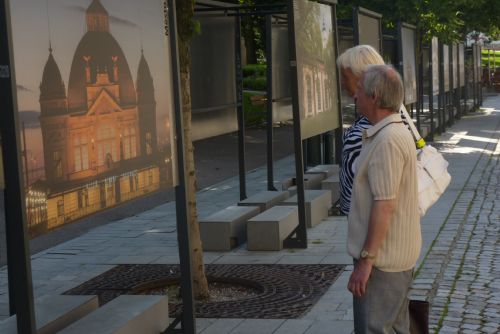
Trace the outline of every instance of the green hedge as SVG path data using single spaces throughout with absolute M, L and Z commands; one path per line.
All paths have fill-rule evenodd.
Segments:
M 243 77 L 248 77 L 252 76 L 256 77 L 261 76 L 266 76 L 266 71 L 267 67 L 266 65 L 256 64 L 249 64 L 251 65 L 246 65 L 242 67 L 243 73 Z
M 265 91 L 267 88 L 267 80 L 265 76 L 264 77 L 260 76 L 254 77 L 250 76 L 252 77 L 247 77 L 243 78 L 243 89 L 248 90 Z
M 245 123 L 246 126 L 258 126 L 264 124 L 266 119 L 266 104 L 252 105 L 251 97 L 257 94 L 247 92 L 243 92 L 243 104 Z

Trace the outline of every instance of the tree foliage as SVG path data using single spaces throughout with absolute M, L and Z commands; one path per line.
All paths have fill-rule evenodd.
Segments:
M 500 0 L 394 0 L 390 1 L 384 0 L 345 0 L 338 3 L 338 16 L 342 18 L 350 18 L 352 14 L 352 7 L 360 6 L 374 11 L 383 15 L 383 23 L 386 28 L 394 28 L 399 20 L 408 23 L 415 25 L 424 42 L 435 36 L 444 42 L 463 41 L 467 33 L 474 30 L 486 33 L 493 37 L 498 37 L 500 22 Z

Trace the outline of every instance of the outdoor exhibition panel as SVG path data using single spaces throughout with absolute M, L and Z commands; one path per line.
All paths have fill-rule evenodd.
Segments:
M 331 70 L 336 68 L 336 59 L 334 21 L 332 7 L 329 5 L 307 0 L 295 0 L 294 5 L 294 17 L 290 24 L 294 25 L 297 81 L 298 85 L 298 97 L 302 140 L 339 127 L 340 123 L 338 100 L 337 71 Z
M 288 0 L 288 8 L 289 56 L 291 71 L 292 107 L 294 123 L 294 137 L 296 178 L 298 205 L 299 225 L 286 242 L 286 247 L 307 248 L 307 236 L 305 215 L 303 140 L 340 127 L 339 85 L 336 68 L 336 51 L 337 45 L 335 27 L 336 27 L 335 8 L 336 1 L 328 0 L 319 1 L 299 0 Z
M 30 0 L 11 1 L 12 41 L 16 87 L 16 105 L 22 149 L 23 168 L 22 173 L 26 196 L 27 222 L 32 236 L 39 233 L 142 196 L 176 185 L 173 115 L 170 50 L 162 27 L 164 20 L 161 0 L 140 4 L 134 1 L 111 1 L 104 6 L 98 1 L 83 0 L 73 6 Z
M 132 0 L 115 0 L 102 3 L 98 0 L 75 0 L 71 4 L 28 0 L 2 0 L 0 10 L 1 31 L 0 36 L 0 92 L 4 110 L 0 117 L 0 125 L 7 191 L 10 195 L 5 198 L 10 311 L 17 316 L 18 332 L 35 333 L 33 286 L 29 256 L 28 234 L 34 235 L 159 190 L 176 187 L 177 221 L 184 307 L 183 325 L 189 333 L 194 333 L 194 315 L 192 297 L 184 171 L 184 164 L 177 55 L 175 5 L 174 0 L 155 0 L 142 3 Z
M 237 114 L 237 108 L 235 35 L 239 19 L 234 16 L 214 15 L 210 13 L 197 13 L 194 18 L 200 23 L 200 33 L 193 36 L 191 43 L 191 55 L 192 59 L 191 68 L 192 125 L 192 137 L 193 141 L 233 132 L 238 131 Z
M 293 118 L 291 104 L 291 78 L 289 62 L 288 29 L 288 21 L 282 16 L 277 16 L 273 17 L 269 16 L 271 23 L 271 29 L 272 85 L 272 98 L 273 122 L 286 121 Z
M 442 54 L 441 63 L 443 70 L 443 78 L 444 92 L 448 92 L 450 89 L 450 61 L 449 46 L 443 43 L 442 48 Z
M 372 46 L 382 55 L 382 30 L 381 25 L 382 15 L 372 11 L 366 9 L 361 7 L 354 8 L 354 44 L 357 45 L 367 44 Z
M 461 42 L 458 46 L 459 50 L 458 52 L 459 74 L 459 82 L 461 87 L 465 86 L 465 64 L 464 60 L 465 54 L 464 44 L 462 43 Z
M 417 83 L 416 60 L 416 51 L 415 47 L 416 39 L 416 27 L 405 23 L 399 23 L 398 27 L 399 51 L 399 60 L 400 74 L 402 75 L 404 83 L 404 104 L 407 105 L 417 102 Z
M 451 53 L 450 57 L 451 65 L 451 76 L 453 90 L 454 89 L 458 88 L 458 79 L 459 81 L 458 72 L 458 44 L 456 43 L 452 43 L 451 46 Z
M 438 95 L 439 93 L 439 85 L 440 81 L 439 74 L 439 44 L 438 39 L 437 37 L 433 37 L 431 41 L 431 45 L 432 77 L 432 94 L 434 95 Z

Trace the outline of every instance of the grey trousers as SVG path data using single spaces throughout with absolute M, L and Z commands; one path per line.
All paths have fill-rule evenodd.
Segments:
M 374 267 L 368 281 L 366 291 L 364 296 L 360 298 L 354 297 L 353 301 L 354 321 L 355 334 L 385 334 L 394 333 L 409 334 L 409 317 L 408 308 L 409 300 L 407 296 L 412 280 L 413 274 L 413 270 L 401 272 L 384 272 L 379 270 Z

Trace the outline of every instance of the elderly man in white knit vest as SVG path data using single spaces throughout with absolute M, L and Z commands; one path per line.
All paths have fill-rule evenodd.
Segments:
M 400 76 L 391 65 L 372 65 L 367 68 L 358 84 L 356 94 L 358 111 L 369 120 L 373 127 L 363 131 L 363 148 L 360 155 L 354 182 L 352 201 L 348 219 L 348 252 L 354 259 L 354 268 L 347 287 L 354 297 L 354 324 L 356 333 L 409 333 L 409 319 L 407 294 L 412 281 L 413 269 L 421 251 L 421 238 L 420 219 L 418 211 L 418 199 L 415 144 L 410 132 L 404 125 L 398 111 L 403 101 L 403 85 Z

